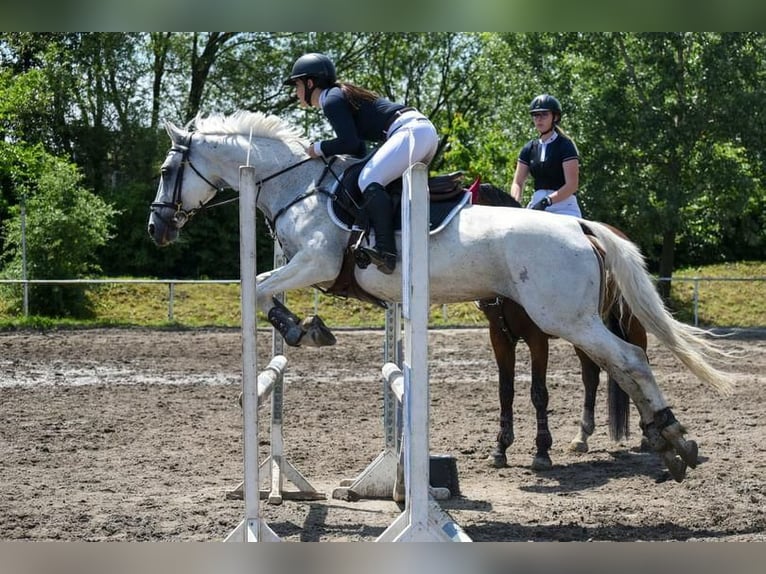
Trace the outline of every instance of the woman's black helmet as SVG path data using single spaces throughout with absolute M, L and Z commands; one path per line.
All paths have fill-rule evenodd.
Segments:
M 290 76 L 284 81 L 284 85 L 294 84 L 298 79 L 305 78 L 313 78 L 320 88 L 324 88 L 335 84 L 337 80 L 335 67 L 333 61 L 325 55 L 320 53 L 308 53 L 298 58 L 294 64 Z
M 560 120 L 562 113 L 561 103 L 554 97 L 548 94 L 542 94 L 533 99 L 530 105 L 530 113 L 542 111 L 550 111 L 555 114 L 558 113 Z

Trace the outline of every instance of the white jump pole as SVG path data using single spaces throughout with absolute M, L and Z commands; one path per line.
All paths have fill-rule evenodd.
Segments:
M 240 166 L 239 216 L 240 240 L 242 342 L 242 355 L 243 367 L 242 378 L 243 394 L 242 398 L 243 414 L 243 433 L 244 481 L 243 485 L 245 509 L 245 518 L 226 540 L 247 542 L 276 541 L 281 540 L 261 517 L 259 508 L 260 496 L 259 478 L 257 356 L 256 338 L 257 334 L 256 287 L 257 268 L 256 261 L 256 178 L 255 169 L 251 166 Z
M 403 382 L 403 431 L 405 490 L 405 511 L 379 536 L 378 541 L 471 541 L 462 531 L 438 506 L 429 494 L 430 455 L 429 448 L 428 330 L 429 300 L 429 201 L 427 187 L 427 166 L 417 162 L 403 175 L 402 212 L 402 314 L 404 321 L 404 348 L 402 364 Z M 386 378 L 391 374 L 384 371 Z
M 273 387 L 269 391 L 271 398 L 270 453 L 259 465 L 261 481 L 268 484 L 268 488 L 260 490 L 260 497 L 267 500 L 268 504 L 279 505 L 286 499 L 295 500 L 325 500 L 326 495 L 317 491 L 284 454 L 283 423 L 284 376 L 280 376 L 274 380 Z M 272 326 L 272 357 L 276 358 L 284 356 L 284 339 L 276 329 Z M 273 269 L 280 268 L 286 261 L 279 242 L 274 240 L 274 248 Z M 243 499 L 244 481 L 226 495 L 228 499 Z M 259 407 L 265 398 L 260 383 L 261 373 L 259 377 Z M 284 489 L 285 478 L 297 488 L 289 490 Z M 285 293 L 274 295 L 281 303 L 285 304 Z
M 401 404 L 390 387 L 387 380 L 383 379 L 383 417 L 385 441 L 383 451 L 359 474 L 354 478 L 341 480 L 339 487 L 334 489 L 331 495 L 334 499 L 354 501 L 372 498 L 393 498 L 397 503 L 401 501 L 396 492 L 397 467 L 399 463 L 400 431 L 399 424 Z M 385 336 L 383 358 L 384 364 L 390 362 L 401 365 L 400 349 L 401 335 L 401 304 L 391 302 L 386 310 L 385 319 Z

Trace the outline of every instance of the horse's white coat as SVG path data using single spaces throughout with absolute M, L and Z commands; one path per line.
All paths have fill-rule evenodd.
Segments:
M 468 206 L 442 231 L 429 239 L 431 303 L 436 304 L 473 300 L 500 295 L 517 301 L 544 332 L 568 340 L 588 353 L 601 367 L 613 374 L 637 405 L 645 422 L 652 422 L 653 415 L 667 406 L 642 350 L 616 337 L 604 326 L 599 310 L 602 272 L 596 253 L 576 218 L 522 209 L 499 209 L 483 206 Z M 188 159 L 207 180 L 237 189 L 239 167 L 245 163 L 248 153 L 259 178 L 264 179 L 306 158 L 304 144 L 295 130 L 275 117 L 242 112 L 228 117 L 197 118 L 197 129 L 194 133 Z M 349 234 L 332 222 L 327 213 L 325 195 L 314 194 L 294 205 L 276 220 L 275 232 L 290 263 L 258 276 L 257 305 L 268 314 L 273 294 L 309 286 L 331 284 L 337 276 Z M 644 266 L 643 258 L 635 246 L 595 222 L 586 222 L 606 250 L 606 265 L 637 318 L 668 347 L 701 379 L 722 390 L 729 384 L 725 374 L 713 369 L 699 350 L 708 347 L 695 329 L 677 322 L 667 313 Z M 269 219 L 290 201 L 317 185 L 325 167 L 321 160 L 308 162 L 263 183 L 258 196 L 258 206 Z M 401 277 L 399 271 L 385 276 L 372 266 L 356 272 L 361 287 L 383 300 L 401 301 Z M 190 169 L 184 169 L 182 185 L 182 209 L 190 210 L 208 202 L 217 191 Z M 178 230 L 168 225 L 173 207 L 154 207 L 149 220 L 149 232 L 159 245 L 175 240 Z M 156 201 L 170 204 L 181 153 L 171 150 L 165 163 Z M 183 143 L 189 134 L 168 123 L 168 132 L 175 145 Z M 334 165 L 338 173 L 350 160 L 342 158 Z M 248 145 L 252 127 L 252 149 Z

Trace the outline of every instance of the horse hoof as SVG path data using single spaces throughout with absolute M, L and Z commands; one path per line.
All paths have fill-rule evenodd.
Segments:
M 493 453 L 488 457 L 487 461 L 489 465 L 495 468 L 505 468 L 508 466 L 507 462 L 507 458 L 505 454 L 497 454 Z
M 569 450 L 573 452 L 585 453 L 588 452 L 589 448 L 587 443 L 579 440 L 573 440 L 569 446 Z
M 296 347 L 300 347 L 304 335 L 304 331 L 299 327 L 294 325 L 287 330 L 283 337 L 288 346 Z
M 302 342 L 310 346 L 320 347 L 325 346 L 331 346 L 336 344 L 336 338 L 320 317 L 316 316 L 306 317 L 302 322 L 300 326 L 303 333 L 303 338 Z
M 640 444 L 638 448 L 640 452 L 652 452 L 653 450 L 649 441 L 646 437 L 642 437 L 641 440 Z
M 535 456 L 532 463 L 531 468 L 536 471 L 546 471 L 551 469 L 553 465 L 551 459 L 547 456 Z
M 698 446 L 695 440 L 689 440 L 685 442 L 684 448 L 678 449 L 678 454 L 692 469 L 696 468 L 698 461 Z
M 670 473 L 676 482 L 681 483 L 684 479 L 686 475 L 687 463 L 679 457 L 674 455 L 671 451 L 666 451 L 663 454 L 663 458 Z

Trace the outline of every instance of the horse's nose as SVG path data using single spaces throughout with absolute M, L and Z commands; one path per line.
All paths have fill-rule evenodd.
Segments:
M 153 222 L 149 222 L 147 229 L 148 233 L 155 244 L 159 246 L 163 246 L 166 242 L 164 237 L 162 235 L 158 230 L 158 229 Z

